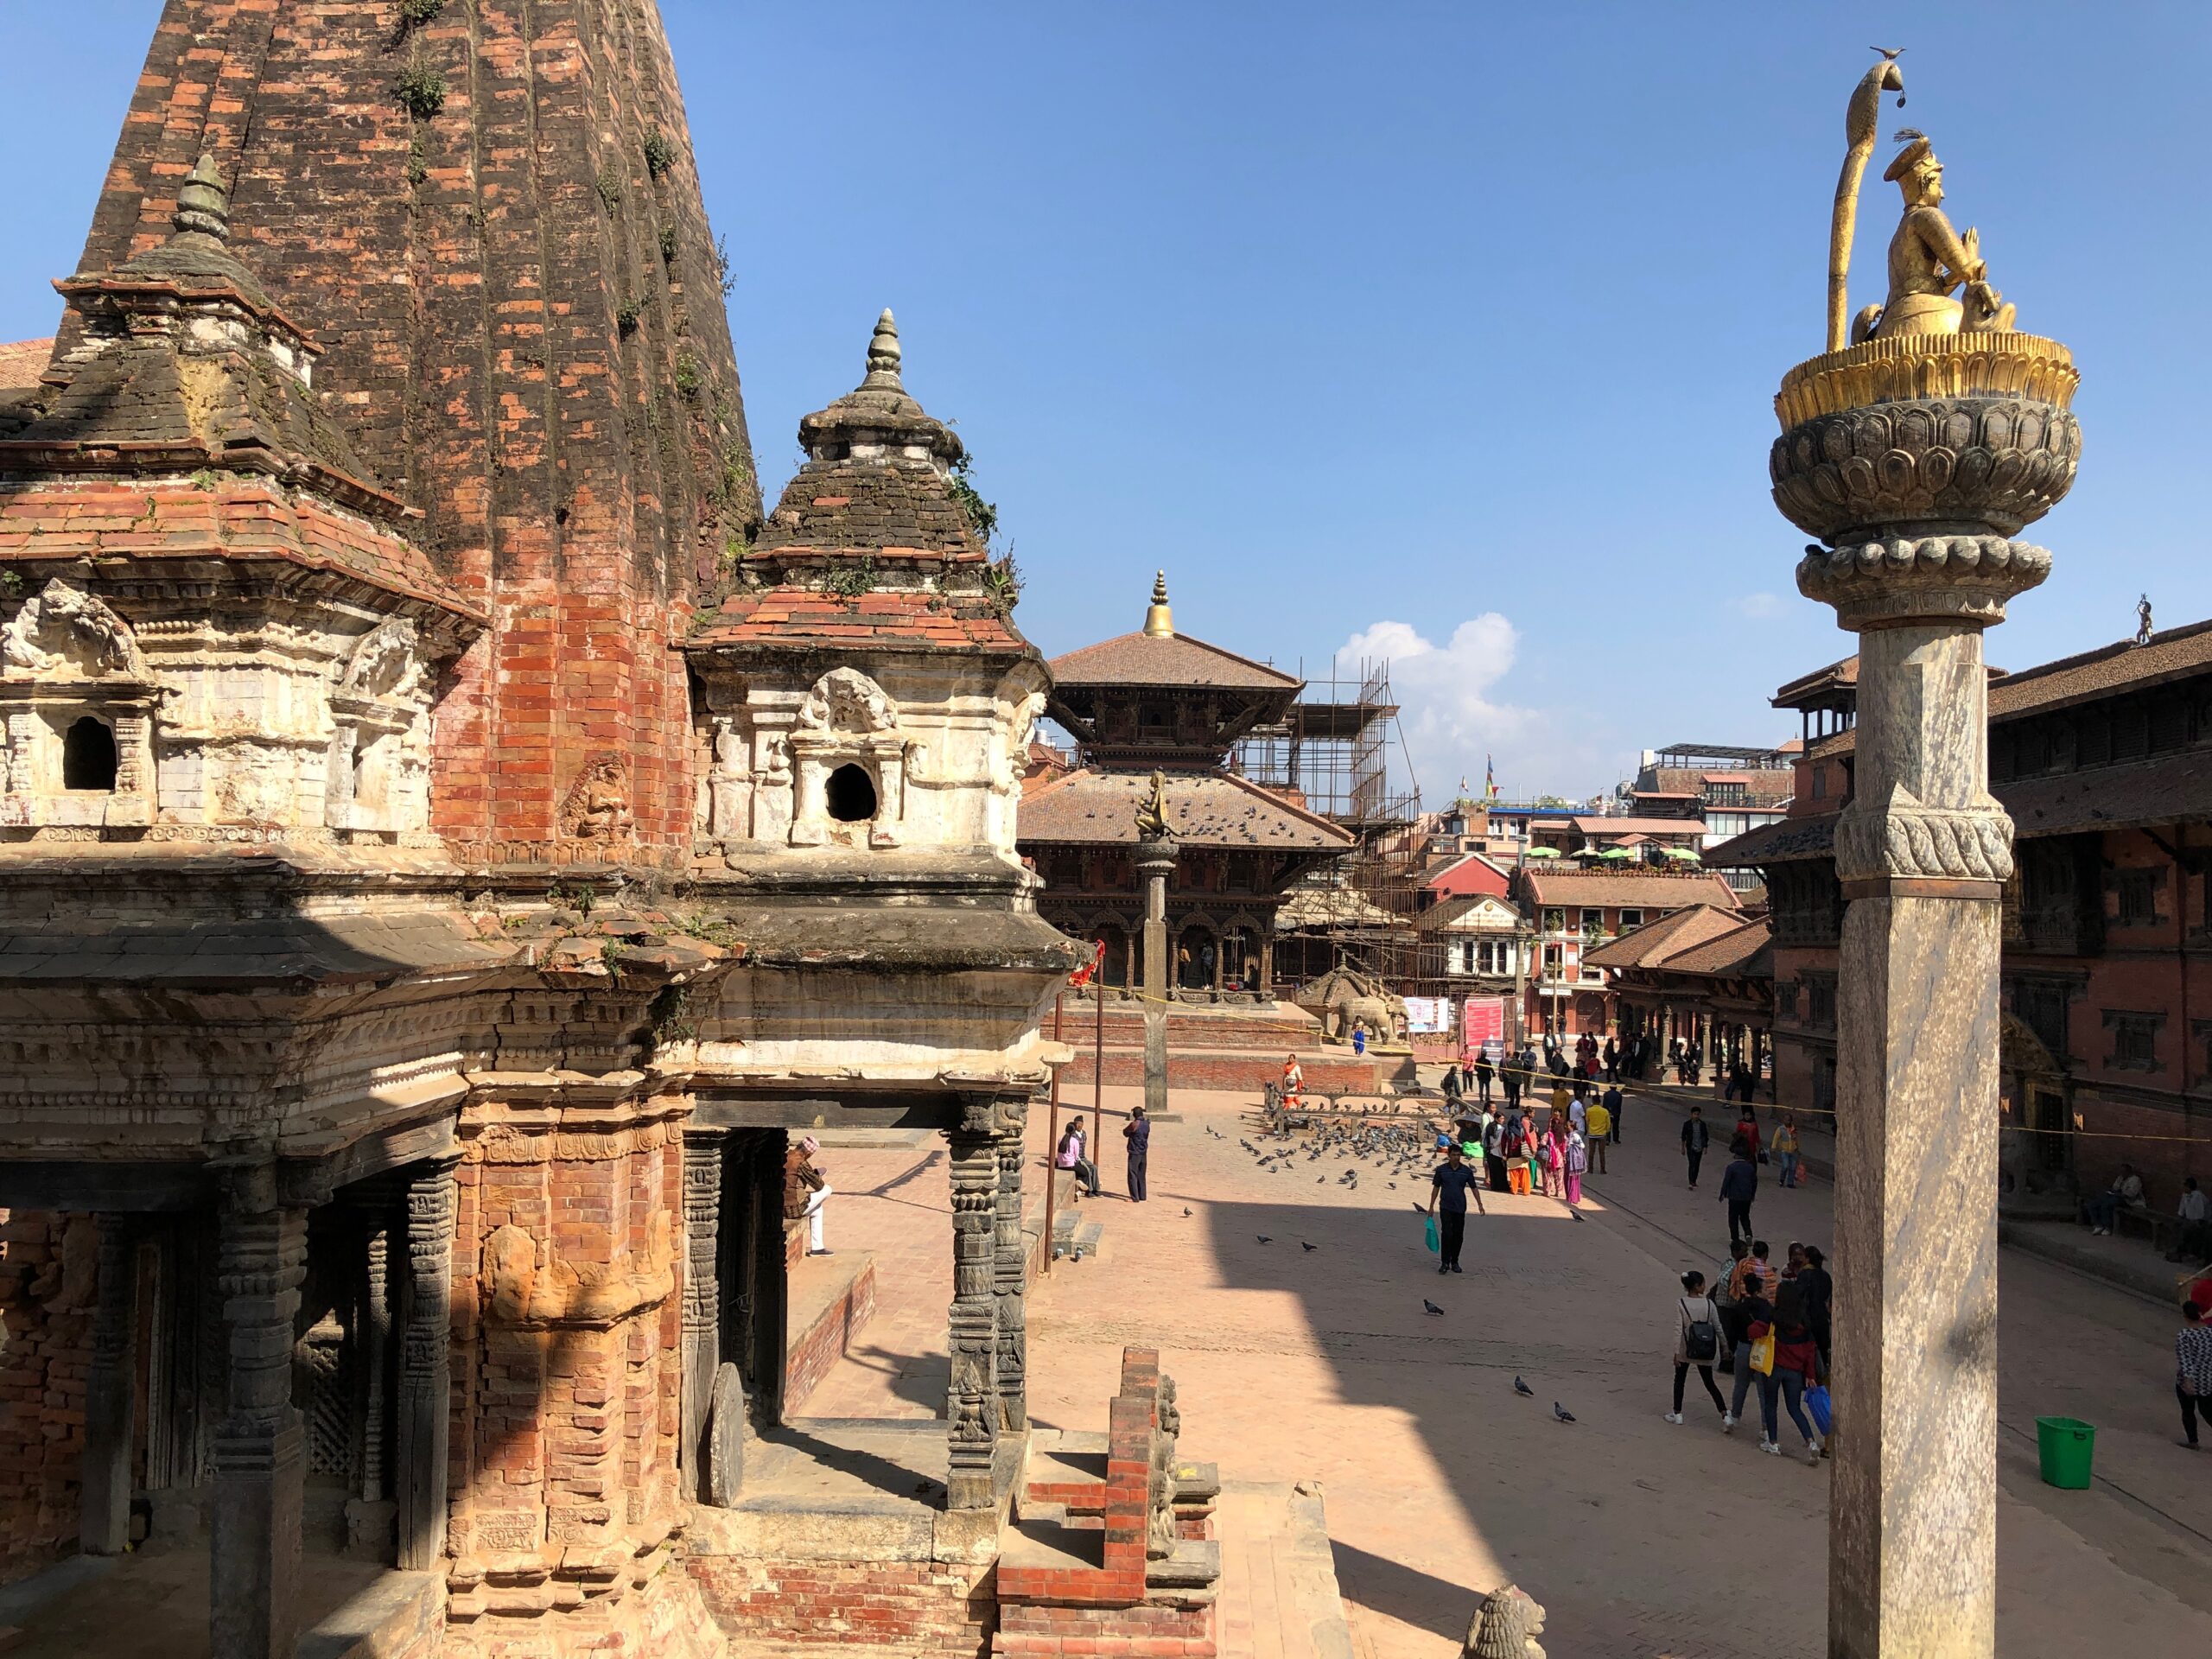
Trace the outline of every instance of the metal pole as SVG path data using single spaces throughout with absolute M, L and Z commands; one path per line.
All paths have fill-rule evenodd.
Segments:
M 1103 1155 L 1103 1100 L 1104 987 L 1102 982 L 1093 987 L 1096 1007 L 1094 1067 L 1094 1122 L 1091 1149 L 1094 1154 L 1094 1168 Z
M 1053 1066 L 1049 1090 L 1046 1196 L 1044 1223 L 1046 1251 L 1041 1271 L 1050 1274 L 1055 1252 L 1055 1206 L 1057 1183 L 1058 1118 L 1063 1066 Z M 1056 1046 L 1062 1040 L 1065 988 L 1056 993 L 1052 1036 Z

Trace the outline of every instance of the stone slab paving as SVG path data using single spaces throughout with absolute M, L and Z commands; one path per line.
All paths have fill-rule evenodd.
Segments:
M 1549 1608 L 1549 1650 L 1582 1659 L 1812 1659 L 1823 1647 L 1827 1471 L 1758 1454 L 1754 1433 L 1723 1438 L 1708 1417 L 1664 1423 L 1677 1272 L 1720 1254 L 1726 1224 L 1712 1193 L 1683 1191 L 1671 1111 L 1638 1101 L 1609 1174 L 1592 1177 L 1583 1221 L 1549 1199 L 1490 1197 L 1491 1214 L 1471 1220 L 1464 1275 L 1439 1278 L 1410 1209 L 1426 1179 L 1333 1156 L 1262 1173 L 1236 1141 L 1253 1135 L 1241 1096 L 1189 1093 L 1153 1138 L 1150 1204 L 1090 1203 L 1114 1244 L 1103 1261 L 1059 1264 L 1030 1301 L 1032 1415 L 1049 1427 L 1100 1428 L 1125 1342 L 1156 1343 L 1181 1389 L 1186 1457 L 1217 1461 L 1230 1480 L 1320 1483 L 1355 1653 L 1362 1659 L 1448 1659 L 1481 1591 L 1513 1579 Z M 2212 1456 L 2174 1446 L 2168 1323 L 2156 1307 L 2010 1251 L 2002 1265 L 1999 1636 L 2006 1659 L 2212 1652 Z M 926 1149 L 836 1152 L 833 1239 L 878 1252 L 878 1319 L 810 1404 L 823 1415 L 933 1414 L 942 1397 L 950 1267 L 943 1159 Z M 2043 1488 L 2034 1469 L 2033 1416 L 2056 1413 L 2097 1421 L 2100 1485 L 2083 1494 Z M 1264 1551 L 1227 1549 L 1240 1640 L 1257 1655 L 1289 1619 Z M 1764 1236 L 1828 1243 L 1831 1188 L 1820 1182 L 1790 1193 L 1764 1190 L 1755 1215 Z M 1118 1115 L 1139 1091 L 1109 1089 L 1107 1183 L 1119 1180 Z M 1580 1421 L 1553 1421 L 1554 1398 Z

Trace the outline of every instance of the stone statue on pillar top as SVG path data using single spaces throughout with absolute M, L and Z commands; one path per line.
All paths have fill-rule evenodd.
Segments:
M 1138 806 L 1135 817 L 1135 827 L 1140 842 L 1169 841 L 1173 836 L 1173 829 L 1169 818 L 1164 772 L 1156 769 L 1151 776 L 1148 797 Z

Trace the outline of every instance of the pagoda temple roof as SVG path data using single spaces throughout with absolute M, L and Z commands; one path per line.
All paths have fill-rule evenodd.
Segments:
M 1302 683 L 1294 676 L 1197 639 L 1179 634 L 1151 634 L 1140 631 L 1123 634 L 1052 659 L 1050 665 L 1057 684 L 1064 690 L 1093 687 L 1143 687 L 1182 688 L 1219 686 L 1296 691 Z
M 1179 844 L 1304 851 L 1340 851 L 1354 846 L 1355 837 L 1335 824 L 1246 779 L 1228 773 L 1168 774 L 1164 779 L 1169 820 Z M 1024 797 L 1018 810 L 1017 842 L 1022 844 L 1135 844 L 1137 810 L 1151 792 L 1148 773 L 1082 769 L 1046 783 Z

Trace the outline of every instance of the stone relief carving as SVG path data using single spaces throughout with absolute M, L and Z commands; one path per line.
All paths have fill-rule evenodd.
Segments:
M 1862 798 L 1846 809 L 1837 822 L 1834 842 L 1838 878 L 1847 881 L 1891 875 L 1993 880 L 2009 880 L 2013 869 L 2012 823 L 1994 799 L 1971 809 L 1938 808 L 1923 804 L 1902 785 L 1896 785 L 1885 804 Z
M 486 1238 L 481 1255 L 483 1291 L 492 1319 L 512 1326 L 609 1325 L 675 1293 L 673 1222 L 670 1212 L 661 1209 L 651 1216 L 643 1259 L 628 1249 L 618 1250 L 609 1261 L 577 1266 L 563 1262 L 550 1242 L 543 1244 L 523 1228 L 509 1222 Z
M 2041 547 L 1995 536 L 1957 535 L 1845 543 L 1833 549 L 1808 545 L 1796 570 L 1797 586 L 1805 596 L 1836 606 L 1848 625 L 1885 618 L 1947 615 L 2002 621 L 2005 601 L 2040 584 L 2050 572 L 2051 555 Z
M 558 818 L 561 833 L 569 838 L 613 841 L 626 839 L 632 831 L 634 822 L 629 802 L 626 765 L 620 755 L 602 754 L 589 760 L 571 785 L 561 804 Z
M 378 698 L 404 695 L 413 689 L 411 683 L 418 666 L 416 627 L 410 619 L 390 618 L 379 624 L 357 643 L 340 682 L 340 694 L 352 697 Z
M 709 738 L 710 762 L 702 782 L 697 826 L 717 841 L 742 839 L 749 833 L 754 779 L 748 754 L 749 746 L 736 715 L 713 715 Z
M 802 726 L 811 730 L 871 734 L 891 732 L 898 724 L 899 710 L 887 694 L 869 677 L 848 666 L 832 670 L 819 679 L 801 707 L 798 718 Z
M 148 678 L 148 671 L 130 626 L 100 598 L 57 576 L 21 607 L 0 633 L 0 669 L 17 674 L 41 675 L 74 669 L 90 677 Z

